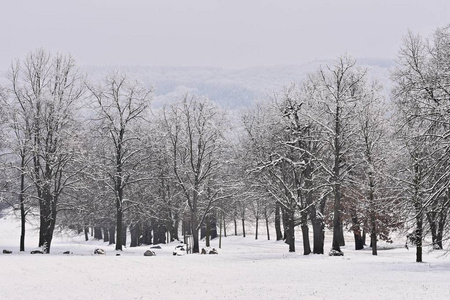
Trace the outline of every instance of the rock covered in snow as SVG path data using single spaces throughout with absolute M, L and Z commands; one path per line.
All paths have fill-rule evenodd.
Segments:
M 177 246 L 176 246 L 173 252 L 173 255 L 176 256 L 182 256 L 186 254 L 186 250 L 184 245 L 179 245 Z
M 34 250 L 29 253 L 31 254 L 42 254 L 44 253 L 40 250 Z
M 12 251 L 4 249 L 3 252 L 3 254 L 12 254 Z
M 146 250 L 144 254 L 144 256 L 156 256 L 156 253 L 155 252 L 150 250 Z
M 94 250 L 94 254 L 103 255 L 105 255 L 105 250 L 98 248 Z
M 218 253 L 217 249 L 208 247 L 206 248 L 202 248 L 201 253 L 202 254 L 218 254 Z
M 334 249 L 330 250 L 329 255 L 330 256 L 344 256 L 344 253 L 342 251 L 332 250 Z

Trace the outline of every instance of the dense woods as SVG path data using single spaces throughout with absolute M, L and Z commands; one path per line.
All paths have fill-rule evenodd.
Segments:
M 199 252 L 199 240 L 205 236 L 207 247 L 210 239 L 223 234 L 246 234 L 246 222 L 254 223 L 255 238 L 285 240 L 289 252 L 295 252 L 295 228 L 300 228 L 304 253 L 343 255 L 344 231 L 352 232 L 357 250 L 369 245 L 377 256 L 377 240 L 390 241 L 392 231 L 402 232 L 410 245 L 416 248 L 416 261 L 421 263 L 423 243 L 430 241 L 435 249 L 442 249 L 449 236 L 450 182 L 449 138 L 450 121 L 450 28 L 445 26 L 426 38 L 410 33 L 404 38 L 396 66 L 391 75 L 394 86 L 389 98 L 385 97 L 380 84 L 351 57 L 344 56 L 310 74 L 301 82 L 290 84 L 273 95 L 239 111 L 238 118 L 203 96 L 187 93 L 176 102 L 160 107 L 152 106 L 153 88 L 133 79 L 131 75 L 115 72 L 98 81 L 89 80 L 89 74 L 81 74 L 71 56 L 53 54 L 41 49 L 33 51 L 22 60 L 12 64 L 5 84 L 0 86 L 1 108 L 1 151 L 0 180 L 2 203 L 14 207 L 20 214 L 22 225 L 19 249 L 24 250 L 25 224 L 28 213 L 39 214 L 40 246 L 49 254 L 55 226 L 67 227 L 84 234 L 87 241 L 94 232 L 94 237 L 116 245 L 116 250 L 122 250 L 123 245 L 159 244 L 192 236 L 194 254 Z M 325 228 L 332 231 L 332 249 L 324 249 Z M 276 236 L 269 235 L 274 225 Z M 128 231 L 132 240 L 126 241 Z

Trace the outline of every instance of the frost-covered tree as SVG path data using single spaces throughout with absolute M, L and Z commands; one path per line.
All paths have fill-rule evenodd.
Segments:
M 184 200 L 188 213 L 190 233 L 193 237 L 193 253 L 199 253 L 199 231 L 206 218 L 218 202 L 225 197 L 224 190 L 218 182 L 221 169 L 225 163 L 224 156 L 225 141 L 224 136 L 224 117 L 221 111 L 207 99 L 185 94 L 182 101 L 164 109 L 164 121 L 172 171 L 177 185 L 183 195 Z
M 342 233 L 342 212 L 343 188 L 348 182 L 348 178 L 355 166 L 353 158 L 355 151 L 355 143 L 357 108 L 364 96 L 364 85 L 367 72 L 357 66 L 356 61 L 348 57 L 340 57 L 334 65 L 323 68 L 309 77 L 311 88 L 309 92 L 312 102 L 314 114 L 307 115 L 320 129 L 320 138 L 327 146 L 328 151 L 322 156 L 321 165 L 323 172 L 323 178 L 332 189 L 333 197 L 333 231 L 332 254 L 342 255 L 340 247 L 340 237 Z
M 409 235 L 416 246 L 416 262 L 422 261 L 422 247 L 424 232 L 424 214 L 428 219 L 433 241 L 436 246 L 441 247 L 437 243 L 442 237 L 448 211 L 448 194 L 450 174 L 448 170 L 449 162 L 448 158 L 449 140 L 448 142 L 450 120 L 448 112 L 450 107 L 450 53 L 449 49 L 450 41 L 450 27 L 438 28 L 428 42 L 420 36 L 410 32 L 404 39 L 403 44 L 399 52 L 398 63 L 392 77 L 395 83 L 393 94 L 396 106 L 396 113 L 400 140 L 409 154 L 407 164 L 403 178 L 404 188 L 408 191 L 406 199 L 413 209 L 412 213 L 415 220 L 415 231 Z
M 47 51 L 41 49 L 30 53 L 23 61 L 14 63 L 10 71 L 10 81 L 13 106 L 20 108 L 22 116 L 21 121 L 26 123 L 19 130 L 26 130 L 17 137 L 23 141 L 22 137 L 26 136 L 27 144 L 25 148 L 31 157 L 27 172 L 34 185 L 36 193 L 35 198 L 39 201 L 40 221 L 40 231 L 39 246 L 43 246 L 44 253 L 49 253 L 57 216 L 59 201 L 64 192 L 68 192 L 71 185 L 75 182 L 79 170 L 76 162 L 80 152 L 78 132 L 77 112 L 84 90 L 83 79 L 76 68 L 74 60 L 70 56 L 58 55 L 53 56 Z
M 389 186 L 391 172 L 390 168 L 396 156 L 391 142 L 392 134 L 387 114 L 388 106 L 381 95 L 381 87 L 376 81 L 365 85 L 364 94 L 357 108 L 356 129 L 356 149 L 355 158 L 357 165 L 351 175 L 350 198 L 356 250 L 362 249 L 364 242 L 360 234 L 360 220 L 367 220 L 366 230 L 370 231 L 370 243 L 373 255 L 377 255 L 377 242 L 378 238 L 389 240 L 389 230 L 398 226 L 401 222 L 399 215 L 394 216 L 396 204 L 396 195 L 392 191 L 394 186 Z
M 125 75 L 117 72 L 106 77 L 103 83 L 99 86 L 90 85 L 89 89 L 93 99 L 93 106 L 96 116 L 94 120 L 97 131 L 98 145 L 104 149 L 104 156 L 98 158 L 96 166 L 101 170 L 103 182 L 112 193 L 116 210 L 116 250 L 122 250 L 122 244 L 123 218 L 124 212 L 131 202 L 130 187 L 146 179 L 142 172 L 145 150 L 145 139 L 146 134 L 142 133 L 142 122 L 146 117 L 153 90 L 145 88 L 137 82 L 130 79 Z

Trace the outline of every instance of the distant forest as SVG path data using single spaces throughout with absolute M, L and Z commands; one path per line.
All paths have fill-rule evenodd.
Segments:
M 244 70 L 134 67 L 130 68 L 98 67 L 79 68 L 71 55 L 53 54 L 43 49 L 34 50 L 21 60 L 13 62 L 0 86 L 1 115 L 0 122 L 0 166 L 1 208 L 13 207 L 21 218 L 20 250 L 25 251 L 25 222 L 32 213 L 39 218 L 39 246 L 49 254 L 55 228 L 70 228 L 90 239 L 90 233 L 122 250 L 123 245 L 157 244 L 192 237 L 194 254 L 199 252 L 199 240 L 205 236 L 207 247 L 211 238 L 231 233 L 246 235 L 246 224 L 253 223 L 256 238 L 285 240 L 288 251 L 295 252 L 295 229 L 301 228 L 304 254 L 343 255 L 344 231 L 352 231 L 357 251 L 369 245 L 376 256 L 378 240 L 390 241 L 393 230 L 403 232 L 410 245 L 416 248 L 416 262 L 422 262 L 422 246 L 431 244 L 434 249 L 444 249 L 449 236 L 450 181 L 450 27 L 443 27 L 427 38 L 410 32 L 405 36 L 396 61 L 367 60 L 359 62 L 347 55 L 331 61 L 312 63 L 302 67 L 254 68 Z M 333 232 L 332 249 L 324 249 L 325 228 Z M 269 235 L 273 227 L 277 236 Z

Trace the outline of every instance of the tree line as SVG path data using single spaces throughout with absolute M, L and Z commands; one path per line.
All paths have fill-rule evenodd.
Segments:
M 427 39 L 410 32 L 404 39 L 391 77 L 394 87 L 388 100 L 383 95 L 382 86 L 350 56 L 344 56 L 310 74 L 301 82 L 289 85 L 269 98 L 241 111 L 238 122 L 225 110 L 202 96 L 186 94 L 177 101 L 160 108 L 152 107 L 153 89 L 120 72 L 112 72 L 101 81 L 93 82 L 80 72 L 71 55 L 54 55 L 42 49 L 31 52 L 21 61 L 14 62 L 7 74 L 7 84 L 0 87 L 1 107 L 1 170 L 2 200 L 20 210 L 21 224 L 20 251 L 24 250 L 26 216 L 31 213 L 39 215 L 39 245 L 48 254 L 56 226 L 68 227 L 85 233 L 87 240 L 91 228 L 95 238 L 106 240 L 120 251 L 126 243 L 127 227 L 131 234 L 130 246 L 170 242 L 185 236 L 192 236 L 194 253 L 199 253 L 199 239 L 204 236 L 209 247 L 209 239 L 217 234 L 217 227 L 226 234 L 227 225 L 233 223 L 236 235 L 239 221 L 245 237 L 245 222 L 251 220 L 255 225 L 255 239 L 259 236 L 259 222 L 264 221 L 268 240 L 271 222 L 275 225 L 276 240 L 285 240 L 291 252 L 295 251 L 295 228 L 301 228 L 304 254 L 324 254 L 324 232 L 327 227 L 333 231 L 331 255 L 342 255 L 345 230 L 353 232 L 356 249 L 363 249 L 368 235 L 373 255 L 377 255 L 377 240 L 389 241 L 392 230 L 408 232 L 408 241 L 416 247 L 416 261 L 421 262 L 424 237 L 430 236 L 434 249 L 443 249 L 443 243 L 448 237 L 449 185 L 450 39 L 450 27 L 439 28 Z M 310 244 L 310 226 L 313 238 Z

